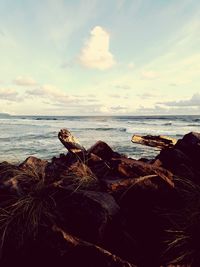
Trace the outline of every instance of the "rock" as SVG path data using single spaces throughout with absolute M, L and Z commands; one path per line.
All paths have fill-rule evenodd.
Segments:
M 157 135 L 159 136 L 145 135 L 147 136 L 133 135 L 132 140 L 130 140 L 134 143 L 140 144 L 153 147 L 156 147 L 160 149 L 171 147 L 172 147 L 176 144 L 177 140 L 176 139 L 165 136 Z
M 116 177 L 121 178 L 136 178 L 148 175 L 154 174 L 158 171 L 159 171 L 166 174 L 166 176 L 171 176 L 170 172 L 160 167 L 158 167 L 152 164 L 141 161 L 136 160 L 128 158 L 122 158 L 118 159 L 113 158 L 110 162 L 110 166 L 114 169 L 116 176 Z
M 176 145 L 172 148 L 165 149 L 161 151 L 157 158 L 162 164 L 164 168 L 168 169 L 176 175 L 190 180 L 198 184 L 200 184 L 199 178 L 200 172 L 200 134 L 193 132 L 186 135 L 176 143 Z
M 55 200 L 57 204 L 58 213 L 59 213 L 60 226 L 64 229 L 69 231 L 73 234 L 90 242 L 98 243 L 102 240 L 105 233 L 106 228 L 109 224 L 111 220 L 119 211 L 119 207 L 112 196 L 106 193 L 101 192 L 89 191 L 78 190 L 73 192 L 67 190 L 63 188 L 57 188 L 58 191 L 55 196 Z
M 61 173 L 60 178 L 62 179 L 62 183 L 64 186 L 68 185 L 72 185 L 74 186 L 74 190 L 76 190 L 76 188 L 81 189 L 92 190 L 96 190 L 97 192 L 100 188 L 99 179 L 97 179 L 96 175 L 93 173 L 89 166 L 82 162 L 77 161 L 68 168 L 68 169 Z
M 61 153 L 59 157 L 53 157 L 51 161 L 47 166 L 46 169 L 46 180 L 50 182 L 53 182 L 58 181 L 62 179 L 61 176 L 66 173 L 73 164 L 77 162 L 77 157 L 75 154 L 67 153 L 66 155 L 62 154 Z
M 160 215 L 158 211 L 169 209 L 176 209 L 180 202 L 179 198 L 170 179 L 163 179 L 163 177 L 157 176 L 149 176 L 138 179 L 134 184 L 130 185 L 118 196 L 118 200 L 123 216 L 123 231 L 126 232 L 130 240 L 133 240 L 132 248 L 136 242 L 137 252 L 134 256 L 135 258 L 137 255 L 136 262 L 139 266 L 159 266 L 163 248 L 163 241 L 165 234 L 165 229 L 168 229 L 166 222 Z M 132 253 L 128 247 L 126 250 L 129 251 L 129 255 L 127 255 L 127 259 L 130 261 Z
M 180 141 L 179 139 L 175 147 L 175 148 L 181 150 L 186 156 L 190 158 L 191 161 L 193 166 L 199 170 L 200 170 L 200 133 L 192 132 L 188 134 L 186 134 Z
M 0 200 L 1 204 L 5 201 L 6 201 L 10 198 L 15 197 L 21 193 L 21 189 L 19 188 L 18 181 L 16 175 L 20 174 L 19 173 L 19 169 L 18 166 L 13 165 L 7 162 L 3 162 L 1 163 L 0 164 Z
M 99 180 L 103 180 L 104 178 L 110 176 L 108 177 L 115 175 L 115 174 L 112 167 L 110 166 L 110 162 L 108 162 L 104 160 L 98 156 L 92 153 L 90 153 L 88 159 L 87 163 L 90 168 L 95 175 Z
M 110 157 L 113 157 L 114 152 L 106 143 L 102 141 L 99 141 L 92 146 L 92 147 L 87 150 L 88 154 L 92 154 L 91 153 L 96 155 L 102 159 L 104 160 L 108 160 L 112 158 Z
M 169 148 L 171 149 L 166 149 L 162 150 L 158 156 L 157 155 L 157 159 L 159 159 L 165 167 L 165 168 L 174 170 L 175 169 L 177 165 L 182 164 L 186 165 L 191 166 L 192 162 L 190 158 L 180 150 L 175 148 Z
M 21 249 L 12 248 L 14 249 L 10 251 L 8 247 L 0 259 L 0 263 L 1 267 L 8 267 L 19 266 L 24 267 L 31 266 L 29 267 L 40 266 L 49 266 L 56 267 L 54 266 L 65 267 L 67 266 L 74 267 L 84 266 L 91 267 L 137 267 L 133 264 L 128 262 L 113 254 L 107 250 L 97 245 L 78 238 L 71 234 L 63 230 L 54 224 L 52 227 L 43 227 L 39 236 L 34 240 L 29 240 L 29 243 L 24 243 Z
M 19 168 L 23 170 L 28 170 L 29 168 L 31 172 L 32 171 L 36 174 L 37 174 L 42 177 L 46 176 L 45 175 L 45 172 L 48 162 L 47 160 L 44 160 L 31 156 L 27 158 L 24 162 L 19 165 Z
M 11 164 L 5 161 L 3 162 L 1 162 L 0 165 L 0 182 L 1 182 L 6 179 L 9 178 L 10 178 L 11 173 L 12 173 L 17 170 L 18 170 L 18 166 Z
M 98 246 L 85 241 L 75 237 L 67 233 L 55 226 L 53 228 L 55 232 L 60 233 L 64 239 L 66 243 L 66 244 L 61 243 L 63 261 L 64 261 L 71 267 L 86 266 L 91 267 L 95 266 L 96 267 L 136 267 L 135 265 L 121 259 L 121 258 L 114 255 L 108 251 Z M 71 247 L 70 251 L 69 247 Z M 65 245 L 65 250 L 64 248 Z

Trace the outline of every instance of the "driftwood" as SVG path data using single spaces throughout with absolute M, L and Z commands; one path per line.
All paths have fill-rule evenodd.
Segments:
M 145 135 L 147 136 L 133 135 L 132 140 L 130 140 L 134 143 L 140 144 L 153 147 L 156 147 L 160 149 L 166 148 L 170 148 L 172 147 L 176 144 L 177 140 L 176 139 L 165 136 L 157 135 L 159 136 Z
M 69 130 L 65 129 L 61 129 L 58 134 L 58 137 L 61 142 L 67 149 L 70 153 L 76 154 L 80 154 L 80 153 L 84 154 L 86 153 L 86 149 L 79 143 L 78 139 L 77 139 L 71 134 Z

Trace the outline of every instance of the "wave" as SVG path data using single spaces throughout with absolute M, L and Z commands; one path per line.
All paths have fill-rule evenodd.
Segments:
M 9 142 L 21 141 L 26 140 L 44 139 L 51 139 L 53 137 L 57 137 L 57 133 L 55 130 L 54 132 L 50 132 L 45 134 L 30 134 L 19 136 L 2 137 L 0 137 L 0 141 Z
M 165 123 L 161 125 L 167 126 L 171 126 L 173 124 L 170 122 L 169 123 Z
M 73 128 L 70 130 L 74 131 L 72 130 L 81 131 L 115 131 L 122 132 L 126 132 L 127 129 L 125 128 L 113 128 L 115 127 L 111 128 L 102 127 L 98 127 L 96 128 Z
M 195 127 L 200 127 L 200 124 L 189 124 L 186 126 Z
M 40 118 L 35 118 L 35 120 L 58 120 L 58 118 L 52 118 L 48 117 L 44 118 L 38 117 Z

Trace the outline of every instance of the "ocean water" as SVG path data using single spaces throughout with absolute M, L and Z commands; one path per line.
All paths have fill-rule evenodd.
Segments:
M 152 158 L 159 153 L 158 149 L 131 143 L 132 134 L 139 134 L 144 135 L 148 134 L 157 135 L 166 135 L 171 137 L 180 138 L 185 134 L 192 131 L 200 132 L 200 116 L 136 116 L 94 117 L 44 116 L 9 116 L 7 117 L 0 117 L 0 162 L 5 160 L 16 163 L 22 161 L 30 155 L 49 160 L 54 156 L 57 156 L 61 153 L 66 153 L 66 150 L 57 138 L 58 131 L 62 128 L 67 128 L 78 138 L 82 145 L 88 148 L 98 140 L 102 140 L 106 142 L 116 151 L 127 155 L 136 159 L 143 157 Z

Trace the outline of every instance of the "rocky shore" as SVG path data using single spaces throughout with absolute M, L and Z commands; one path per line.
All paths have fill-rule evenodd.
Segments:
M 176 142 L 166 141 L 161 137 L 157 138 L 147 137 L 143 138 L 135 136 L 132 141 L 147 145 L 149 141 L 153 147 L 159 141 L 160 152 L 154 160 L 143 159 L 137 160 L 129 158 L 114 151 L 104 141 L 99 141 L 87 150 L 72 136 L 68 130 L 64 129 L 59 132 L 58 137 L 66 148 L 66 154 L 61 154 L 50 161 L 30 157 L 18 165 L 13 165 L 7 162 L 0 162 L 0 266 L 67 266 L 74 267 L 78 266 L 93 267 L 148 267 L 185 266 L 200 267 L 200 261 L 200 133 L 191 132 Z

